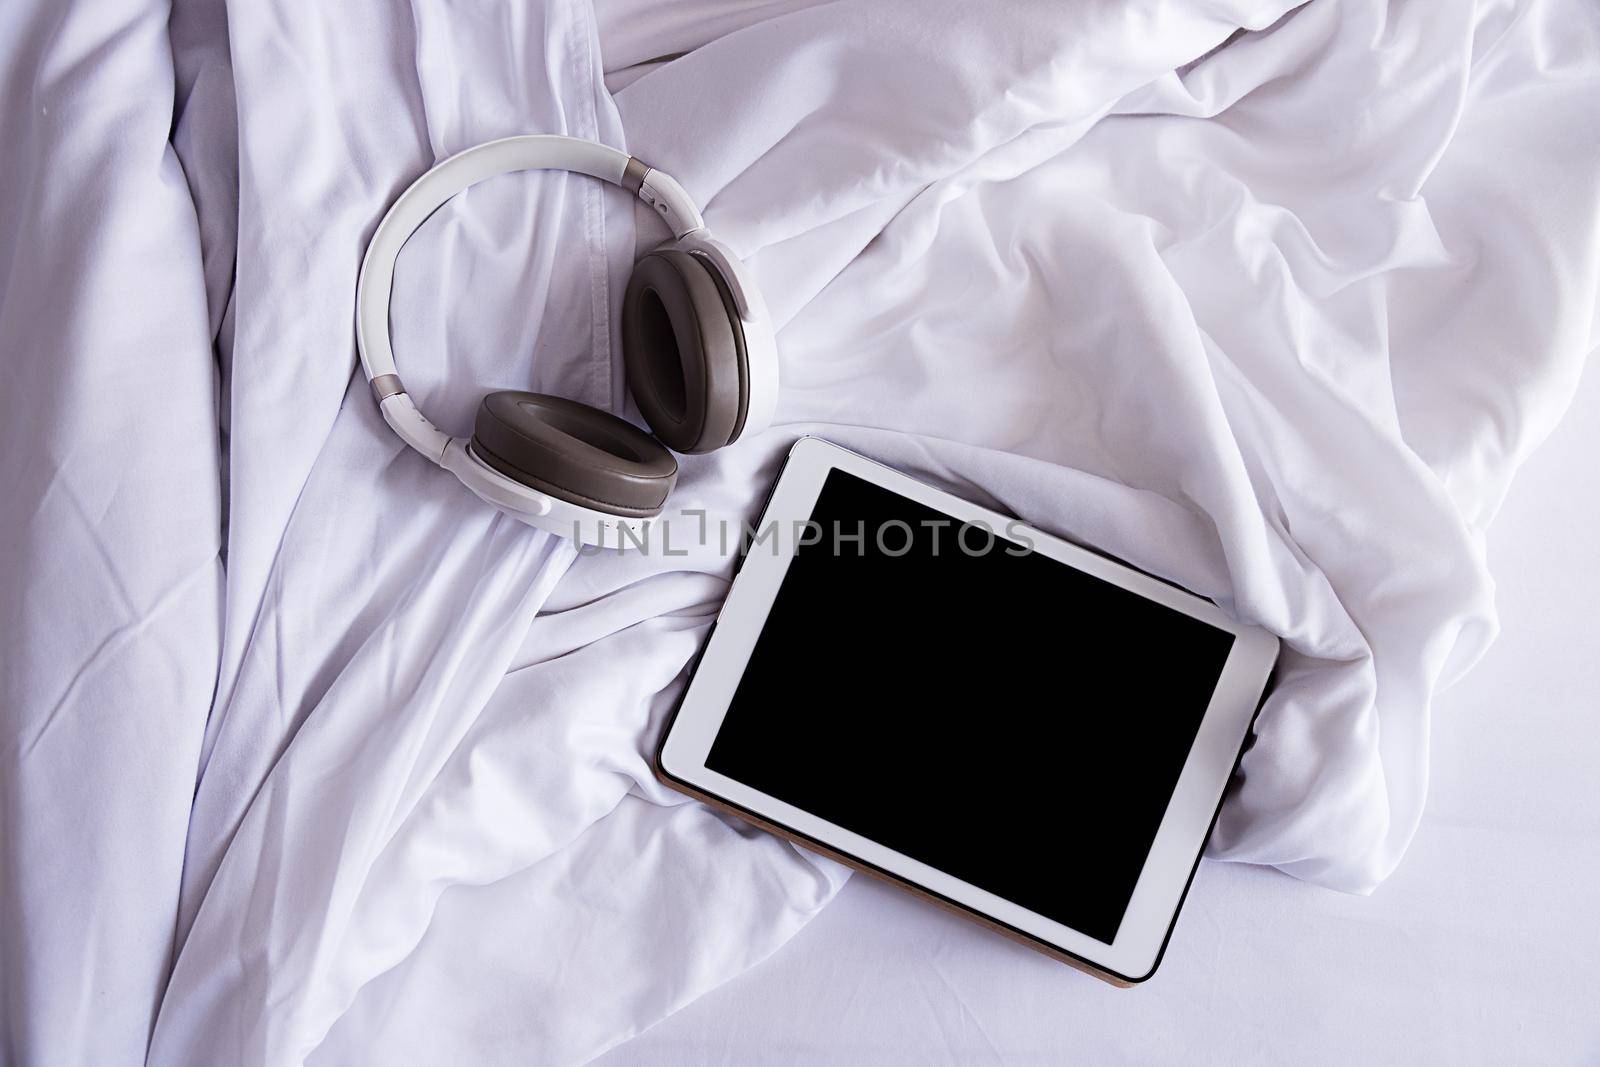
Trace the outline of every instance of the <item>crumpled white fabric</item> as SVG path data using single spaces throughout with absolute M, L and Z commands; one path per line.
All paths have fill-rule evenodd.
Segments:
M 715 540 L 684 557 L 589 555 L 497 516 L 387 433 L 354 366 L 351 299 L 362 244 L 387 202 L 434 158 L 508 132 L 568 132 L 624 147 L 678 177 L 757 272 L 782 330 L 780 426 L 754 443 L 686 461 L 672 508 L 750 518 L 793 436 L 813 431 L 1170 577 L 1285 636 L 1288 653 L 1212 849 L 1342 889 L 1369 890 L 1399 862 L 1424 803 L 1430 694 L 1467 668 L 1494 633 L 1483 533 L 1517 464 L 1559 418 L 1594 337 L 1600 271 L 1596 13 L 1576 2 L 1462 5 L 1104 2 L 1088 5 L 583 3 L 177 3 L 117 0 L 94 11 L 33 4 L 5 12 L 0 219 L 6 543 L 22 549 L 0 572 L 5 772 L 0 778 L 0 1030 L 10 1059 L 153 1063 L 580 1062 L 778 948 L 843 882 L 839 868 L 668 794 L 650 777 L 647 754 L 726 586 L 732 558 Z M 424 410 L 458 434 L 488 388 L 530 387 L 624 408 L 614 317 L 633 254 L 660 238 L 621 195 L 577 178 L 522 176 L 482 184 L 428 222 L 401 259 L 394 306 L 397 357 Z
M 176 79 L 165 9 L 141 0 L 110 0 L 92 5 L 7 4 L 0 8 L 0 1063 L 130 1063 L 142 1056 L 167 972 L 197 753 L 215 678 L 222 578 L 216 369 L 195 207 L 171 143 Z
M 752 256 L 785 322 L 782 420 L 877 455 L 1182 582 L 1283 635 L 1289 651 L 1212 850 L 1346 890 L 1368 891 L 1394 868 L 1415 828 L 1426 789 L 1428 699 L 1475 660 L 1495 631 L 1482 537 L 1516 465 L 1560 417 L 1595 337 L 1596 243 L 1595 22 L 1546 3 L 1426 12 L 1374 4 L 1308 6 L 1271 24 L 1277 10 L 1210 8 L 1211 17 L 1258 29 L 1189 64 L 1208 42 L 1204 9 L 1178 34 L 1176 12 L 1099 5 L 1076 24 L 1007 37 L 943 11 L 874 9 L 853 27 L 837 6 L 805 8 L 718 38 L 641 76 L 612 75 L 631 151 L 666 154 L 720 232 Z M 647 57 L 633 4 L 601 5 L 606 54 Z M 712 95 L 763 101 L 762 126 L 735 130 L 702 105 Z M 761 486 L 714 456 L 703 463 L 724 507 Z

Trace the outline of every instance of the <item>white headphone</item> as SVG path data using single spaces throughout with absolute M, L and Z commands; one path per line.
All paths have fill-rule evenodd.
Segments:
M 642 542 L 644 521 L 660 512 L 676 479 L 677 463 L 671 452 L 707 453 L 769 426 L 778 396 L 778 362 L 772 328 L 760 293 L 738 256 L 709 234 L 692 200 L 673 178 L 612 147 L 561 135 L 511 136 L 470 148 L 435 165 L 403 192 L 383 217 L 367 249 L 358 279 L 356 334 L 360 361 L 387 424 L 408 444 L 456 476 L 472 493 L 520 521 L 590 544 L 616 547 Z M 394 363 L 388 320 L 395 261 L 408 239 L 433 212 L 466 187 L 498 174 L 531 169 L 557 169 L 587 174 L 632 191 L 661 217 L 674 237 L 639 260 L 629 281 L 622 313 L 622 342 L 629 389 L 656 438 L 612 414 L 563 398 L 514 390 L 489 393 L 480 406 L 471 440 L 449 437 L 423 416 L 405 390 Z

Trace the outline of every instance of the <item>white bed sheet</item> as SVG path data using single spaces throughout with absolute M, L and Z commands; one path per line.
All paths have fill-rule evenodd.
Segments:
M 1471 675 L 1438 698 L 1429 804 L 1405 864 L 1369 898 L 1318 889 L 1264 868 L 1206 861 L 1199 874 L 1163 964 L 1152 981 L 1132 991 L 1116 990 L 864 877 L 853 878 L 836 901 L 772 958 L 598 1061 L 603 1065 L 1051 1063 L 1451 1063 L 1600 1063 L 1600 912 L 1600 796 L 1593 771 L 1600 763 L 1600 661 L 1594 653 L 1600 579 L 1594 556 L 1600 512 L 1594 457 L 1600 454 L 1600 376 L 1590 366 L 1567 418 L 1519 475 L 1488 541 L 1503 629 L 1498 641 Z
M 750 26 L 730 0 L 638 24 L 645 36 L 627 80 L 602 69 L 609 38 L 585 0 L 463 5 L 452 0 L 108 0 L 0 5 L 0 1058 L 9 1063 L 575 1062 L 617 1043 L 772 953 L 836 893 L 840 874 L 773 838 L 728 824 L 654 783 L 646 761 L 679 675 L 692 656 L 732 571 L 729 553 L 586 558 L 492 515 L 384 428 L 353 366 L 352 299 L 359 250 L 381 210 L 423 167 L 487 137 L 536 129 L 599 137 L 668 168 L 698 198 L 718 233 L 752 263 L 777 316 L 785 377 L 779 429 L 751 446 L 686 461 L 672 504 L 737 519 L 755 506 L 790 435 L 816 431 L 1214 595 L 1298 648 L 1301 682 L 1281 686 L 1216 850 L 1327 884 L 1370 887 L 1410 841 L 1425 784 L 1429 696 L 1481 650 L 1491 628 L 1482 530 L 1514 470 L 1565 408 L 1600 290 L 1594 103 L 1600 27 L 1585 0 L 1485 0 L 1481 7 L 1292 0 L 1110 0 L 1092 4 L 778 3 Z M 532 386 L 624 409 L 612 336 L 634 244 L 633 204 L 572 178 L 498 178 L 451 205 L 413 241 L 397 277 L 397 351 L 422 408 L 453 431 L 486 387 Z M 1234 951 L 1218 915 L 1265 930 L 1279 998 L 1313 968 L 1297 956 L 1312 939 L 1259 922 L 1357 904 L 1245 875 L 1210 875 L 1187 933 L 1191 953 L 1137 1000 L 1109 994 L 1028 956 L 975 954 L 987 969 L 954 971 L 977 934 L 893 910 L 866 939 L 878 953 L 898 928 L 968 1004 L 999 989 L 1007 1010 L 1059 1019 L 1058 1036 L 1086 1031 L 1056 1000 L 1104 1018 L 1177 994 L 1172 1028 L 1126 1026 L 1145 1046 L 1178 1026 L 1195 1002 L 1220 1016 L 1266 950 Z M 817 1001 L 806 1019 L 853 1017 L 902 1043 L 941 1019 L 908 997 Z M 852 1042 L 812 1026 L 816 1056 L 843 1059 Z M 1329 1026 L 1349 1026 L 1346 1004 L 1323 1003 Z

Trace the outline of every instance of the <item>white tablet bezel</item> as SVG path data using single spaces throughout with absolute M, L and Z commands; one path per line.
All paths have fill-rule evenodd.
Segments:
M 1278 638 L 1263 630 L 1235 622 L 1209 601 L 1112 560 L 937 489 L 859 455 L 816 438 L 805 437 L 795 444 L 756 530 L 773 534 L 748 550 L 713 631 L 658 751 L 658 771 L 668 783 L 707 797 L 858 864 L 920 888 L 928 894 L 1127 982 L 1144 981 L 1157 965 L 1247 735 L 1278 651 Z M 1035 551 L 1235 635 L 1234 643 L 1113 943 L 1105 943 L 705 767 L 708 754 L 794 554 L 794 537 L 785 535 L 809 519 L 824 480 L 833 469 L 843 470 L 970 524 L 984 524 L 998 537 L 1017 543 L 1025 535 Z M 941 767 L 929 775 L 959 782 L 960 768 Z

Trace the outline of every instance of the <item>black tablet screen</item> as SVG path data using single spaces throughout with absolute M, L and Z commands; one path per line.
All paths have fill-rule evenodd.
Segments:
M 1112 943 L 1233 641 L 1232 635 L 1008 541 L 840 470 L 829 473 L 812 514 L 814 530 L 790 566 L 707 760 L 707 767 L 1107 943 Z

